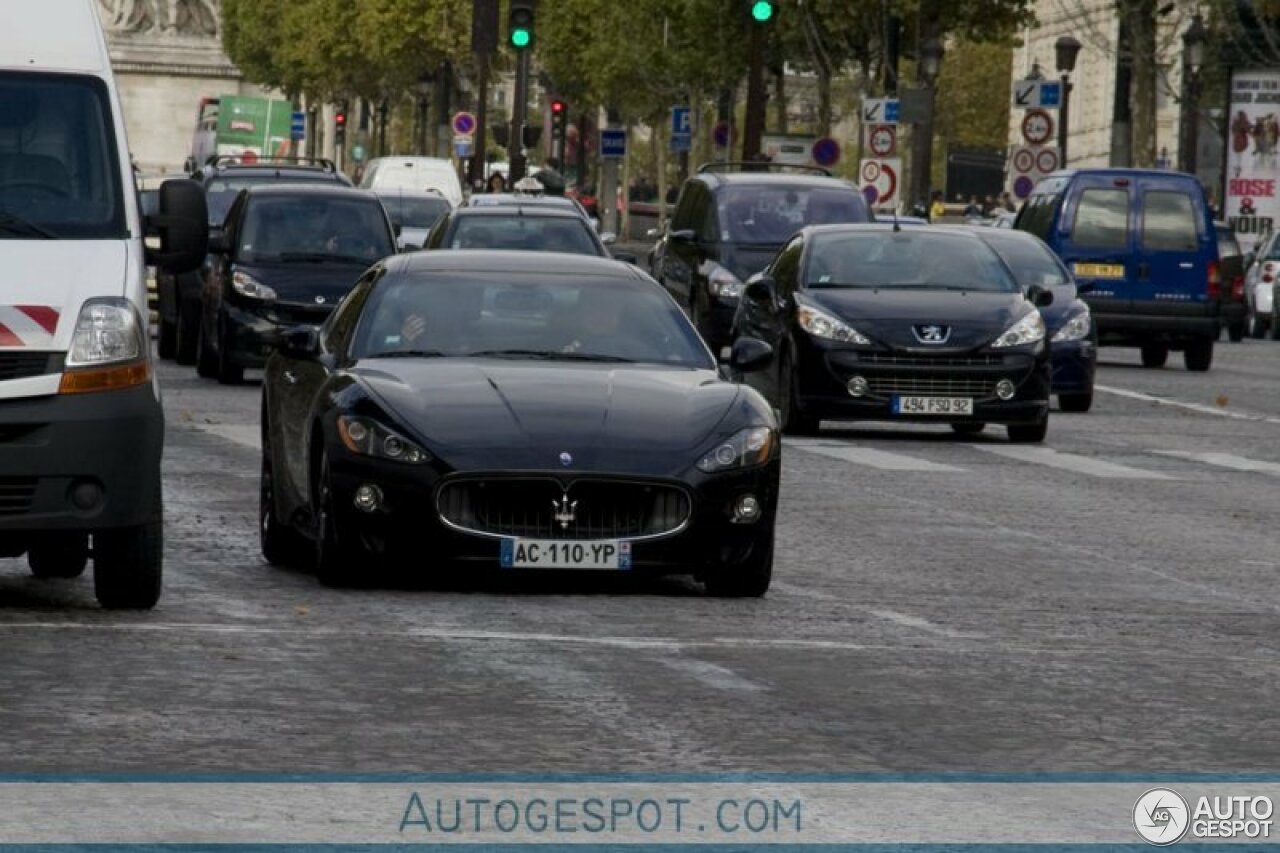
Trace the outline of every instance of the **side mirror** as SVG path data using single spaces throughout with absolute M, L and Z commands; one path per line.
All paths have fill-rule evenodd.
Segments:
M 675 242 L 682 243 L 693 243 L 696 239 L 696 232 L 692 229 L 682 229 L 670 232 L 670 239 Z
M 209 235 L 207 206 L 204 191 L 197 182 L 187 179 L 176 179 L 163 182 L 158 192 L 157 211 L 146 218 L 144 228 L 159 235 L 160 249 L 148 251 L 148 263 L 176 274 L 194 271 L 200 267 L 207 253 Z
M 739 337 L 732 345 L 729 360 L 729 364 L 732 369 L 744 373 L 757 372 L 767 367 L 772 360 L 774 352 L 772 347 L 764 341 L 751 337 Z
M 776 295 L 776 284 L 773 278 L 763 273 L 757 273 L 750 278 L 743 289 L 745 298 L 755 303 L 768 302 L 773 302 Z
M 1041 308 L 1047 307 L 1053 304 L 1054 299 L 1053 292 L 1038 285 L 1034 285 L 1026 290 L 1026 296 L 1036 308 Z
M 303 359 L 311 358 L 319 354 L 319 333 L 316 327 L 303 325 L 287 328 L 281 334 L 278 348 L 281 353 L 289 357 Z
M 602 243 L 605 245 L 611 245 L 617 242 L 617 235 L 613 232 L 601 232 L 599 235 Z
M 230 252 L 230 240 L 225 230 L 220 227 L 216 227 L 209 230 L 207 245 L 207 253 L 212 254 L 226 254 Z

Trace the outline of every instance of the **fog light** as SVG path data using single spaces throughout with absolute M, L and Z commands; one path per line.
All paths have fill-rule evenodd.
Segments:
M 373 512 L 380 508 L 383 499 L 383 495 L 380 488 L 376 485 L 364 484 L 357 488 L 353 502 L 357 509 L 367 513 Z
M 734 521 L 740 523 L 752 523 L 759 519 L 761 512 L 761 506 L 757 498 L 753 495 L 748 494 L 740 497 L 737 501 L 734 508 Z
M 854 376 L 847 382 L 847 390 L 850 395 L 854 397 L 860 397 L 865 396 L 868 392 L 869 388 L 867 380 L 863 377 L 859 376 Z
M 996 385 L 996 395 L 1002 400 L 1006 401 L 1012 399 L 1016 393 L 1016 387 L 1014 383 L 1007 379 L 1002 379 Z
M 73 506 L 78 510 L 85 512 L 98 508 L 103 499 L 103 490 L 101 484 L 93 480 L 78 480 L 73 484 L 70 494 L 70 500 Z

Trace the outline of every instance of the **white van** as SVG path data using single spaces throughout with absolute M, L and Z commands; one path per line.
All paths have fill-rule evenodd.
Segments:
M 447 159 L 417 156 L 389 156 L 373 159 L 366 165 L 360 187 L 377 191 L 396 189 L 437 190 L 456 208 L 463 202 L 463 192 L 456 167 Z
M 41 0 L 7 16 L 0 34 L 0 267 L 5 271 L 0 289 L 0 557 L 26 557 L 36 577 L 75 577 L 83 572 L 92 554 L 96 597 L 107 608 L 150 608 L 158 599 L 161 586 L 162 519 L 160 469 L 164 424 L 147 331 L 146 265 L 153 262 L 177 270 L 200 265 L 208 236 L 203 193 L 191 180 L 168 181 L 157 191 L 155 216 L 143 220 L 113 75 L 94 0 Z M 153 227 L 161 248 L 152 252 L 143 245 L 147 226 Z

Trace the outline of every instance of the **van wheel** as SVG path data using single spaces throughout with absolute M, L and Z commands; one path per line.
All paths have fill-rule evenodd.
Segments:
M 42 537 L 32 542 L 27 554 L 28 564 L 33 576 L 44 579 L 75 578 L 83 574 L 88 562 L 88 534 L 71 532 Z
M 190 366 L 196 363 L 200 317 L 199 304 L 185 306 L 180 300 L 177 309 L 175 360 L 178 365 Z
M 208 343 L 203 321 L 198 325 L 196 355 L 196 366 L 197 374 L 203 378 L 215 378 L 217 371 L 217 358 Z
M 1245 333 L 1245 327 L 1243 322 L 1235 322 L 1228 325 L 1228 336 L 1231 343 L 1238 343 L 1243 340 Z
M 1164 367 L 1168 359 L 1169 349 L 1168 345 L 1164 344 L 1146 344 L 1141 347 L 1141 355 L 1142 363 L 1145 368 L 1160 368 Z
M 155 606 L 160 596 L 162 584 L 163 534 L 161 520 L 155 520 L 137 526 L 103 531 L 94 534 L 94 579 L 96 598 L 105 609 L 149 609 Z
M 167 321 L 162 316 L 159 322 L 157 352 L 159 358 L 167 360 L 173 359 L 176 353 L 177 338 L 177 330 L 176 323 Z
M 1184 361 L 1187 371 L 1202 372 L 1209 370 L 1213 359 L 1214 345 L 1214 340 L 1197 340 L 1187 344 L 1184 353 Z
M 1077 413 L 1088 412 L 1091 408 L 1093 400 L 1093 393 L 1091 391 L 1082 393 L 1064 394 L 1058 395 L 1059 409 L 1064 412 Z
M 1007 426 L 1008 437 L 1011 443 L 1023 444 L 1043 442 L 1047 435 L 1048 423 L 1048 418 L 1046 417 L 1033 424 L 1013 424 Z

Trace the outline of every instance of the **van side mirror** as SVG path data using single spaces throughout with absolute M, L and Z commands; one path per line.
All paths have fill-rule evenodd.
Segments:
M 773 349 L 768 343 L 757 338 L 744 336 L 737 339 L 732 346 L 729 359 L 729 365 L 732 369 L 744 373 L 757 372 L 768 366 L 773 357 Z
M 304 325 L 287 328 L 282 332 L 279 343 L 279 351 L 284 355 L 292 358 L 303 359 L 312 358 L 319 354 L 319 333 L 316 327 Z
M 207 205 L 204 191 L 198 183 L 189 179 L 176 179 L 163 182 L 158 192 L 157 211 L 146 218 L 145 229 L 159 235 L 160 249 L 147 251 L 147 263 L 176 274 L 190 272 L 200 268 L 207 253 L 209 235 Z
M 1047 307 L 1053 304 L 1054 298 L 1052 291 L 1037 285 L 1033 285 L 1026 290 L 1026 298 L 1031 301 L 1034 306 L 1038 308 L 1042 308 Z
M 226 231 L 221 227 L 213 227 L 209 231 L 207 250 L 207 254 L 226 254 L 230 252 L 230 241 Z

